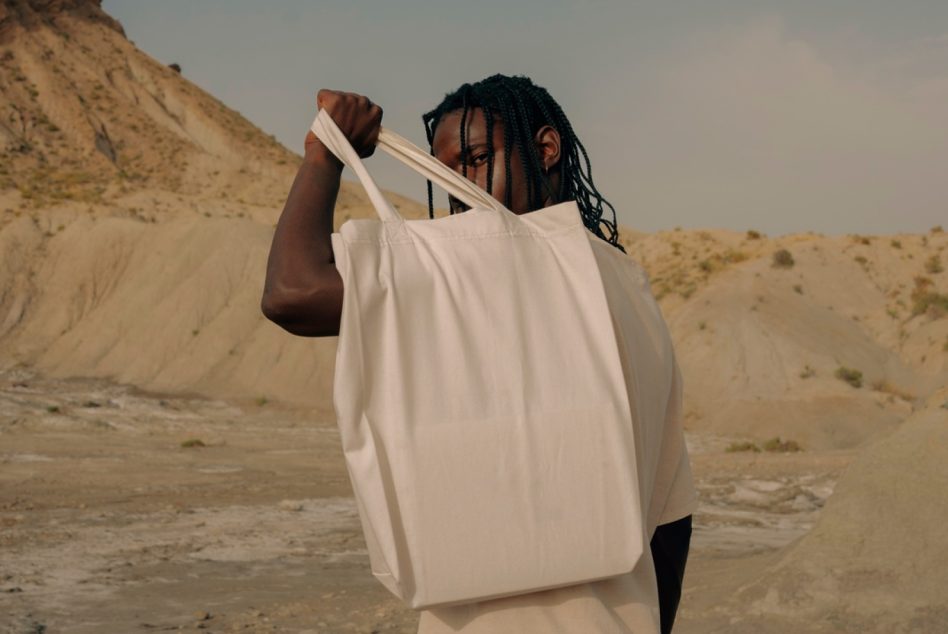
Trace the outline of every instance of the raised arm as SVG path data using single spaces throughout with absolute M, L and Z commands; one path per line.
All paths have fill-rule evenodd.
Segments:
M 276 227 L 268 259 L 266 277 L 260 308 L 267 318 L 296 336 L 338 336 L 343 294 L 342 280 L 335 266 L 331 243 L 333 216 L 343 164 L 309 131 L 306 136 L 304 159 L 299 169 Z M 327 111 L 361 157 L 368 157 L 374 152 L 382 117 L 382 109 L 362 95 L 321 89 L 317 96 L 317 106 Z

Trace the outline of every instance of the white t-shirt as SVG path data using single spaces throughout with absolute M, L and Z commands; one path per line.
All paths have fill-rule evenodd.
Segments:
M 697 502 L 683 430 L 681 375 L 665 321 L 649 287 L 646 273 L 633 259 L 587 231 L 604 281 L 613 318 L 633 416 L 643 518 L 647 518 L 647 534 L 650 539 L 656 527 L 688 516 L 696 510 Z M 418 634 L 437 634 L 461 632 L 468 634 L 645 634 L 660 633 L 657 584 L 650 550 L 647 546 L 633 572 L 604 580 L 499 599 L 422 611 Z

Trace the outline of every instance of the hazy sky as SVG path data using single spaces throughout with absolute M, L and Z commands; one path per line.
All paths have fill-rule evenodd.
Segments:
M 104 0 L 103 8 L 122 22 L 130 39 L 160 62 L 181 64 L 184 75 L 298 152 L 315 111 L 315 91 L 324 87 L 364 93 L 385 109 L 383 124 L 421 145 L 425 139 L 419 116 L 460 84 L 498 72 L 529 75 L 560 102 L 590 154 L 597 186 L 615 206 L 621 223 L 644 231 L 682 227 L 755 228 L 772 234 L 812 230 L 825 233 L 923 231 L 935 224 L 948 225 L 948 2 L 855 0 L 616 2 L 482 0 L 464 3 L 428 0 L 375 1 L 233 0 Z M 368 163 L 382 186 L 424 200 L 424 181 L 382 155 Z

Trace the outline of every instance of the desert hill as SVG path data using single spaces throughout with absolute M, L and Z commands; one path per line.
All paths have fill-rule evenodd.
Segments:
M 727 435 L 745 435 L 758 439 L 789 434 L 808 447 L 851 447 L 904 418 L 915 404 L 948 381 L 948 279 L 946 275 L 948 236 L 937 227 L 927 235 L 859 236 L 788 235 L 771 239 L 756 232 L 674 231 L 636 238 L 629 245 L 629 252 L 650 271 L 653 292 L 660 298 L 672 331 L 685 373 L 689 427 Z M 848 382 L 836 376 L 842 367 L 850 378 Z
M 138 51 L 96 1 L 15 1 L 0 8 L 0 79 L 4 112 L 0 201 L 0 341 L 3 364 L 26 363 L 53 374 L 106 376 L 156 390 L 194 390 L 222 396 L 285 399 L 327 407 L 335 342 L 293 338 L 262 318 L 257 307 L 271 231 L 299 158 L 169 67 Z M 676 340 L 685 373 L 689 428 L 759 440 L 783 434 L 808 447 L 850 447 L 905 418 L 916 401 L 947 381 L 946 233 L 876 237 L 803 234 L 771 238 L 752 232 L 674 230 L 649 235 L 622 228 L 629 254 L 646 266 Z M 337 221 L 373 214 L 360 187 L 346 182 L 341 193 Z M 410 218 L 424 215 L 420 204 L 392 195 L 393 200 Z M 861 381 L 837 379 L 840 367 L 861 373 Z M 774 254 L 784 248 L 790 256 L 783 266 L 774 266 Z
M 236 113 L 183 78 L 179 73 L 139 52 L 125 37 L 120 25 L 100 10 L 99 3 L 79 0 L 56 2 L 17 0 L 0 8 L 0 79 L 2 83 L 4 115 L 0 130 L 4 161 L 4 186 L 16 190 L 32 206 L 39 207 L 58 202 L 95 203 L 120 200 L 132 191 L 151 188 L 273 205 L 279 199 L 274 185 L 292 175 L 291 154 Z
M 11 0 L 0 5 L 0 85 L 2 89 L 0 127 L 0 188 L 7 215 L 26 209 L 65 207 L 98 215 L 124 215 L 148 221 L 191 215 L 250 215 L 261 221 L 273 221 L 295 172 L 298 157 L 227 106 L 187 80 L 180 72 L 160 63 L 137 49 L 125 36 L 121 25 L 102 11 L 97 0 Z M 339 193 L 342 207 L 363 206 L 366 201 L 359 187 L 347 186 Z M 307 122 L 301 122 L 301 142 Z M 396 196 L 397 203 L 409 202 Z
M 4 115 L 0 135 L 0 365 L 27 363 L 57 375 L 96 375 L 160 390 L 198 390 L 220 395 L 288 398 L 325 406 L 335 343 L 292 338 L 260 316 L 259 301 L 269 240 L 299 158 L 174 70 L 137 50 L 95 0 L 54 2 L 18 0 L 0 5 L 0 107 Z M 344 182 L 337 209 L 337 223 L 372 212 L 360 187 Z M 390 199 L 407 217 L 420 217 L 423 206 L 393 194 Z

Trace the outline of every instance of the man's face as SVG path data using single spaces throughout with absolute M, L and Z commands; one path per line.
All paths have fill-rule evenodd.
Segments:
M 479 107 L 469 111 L 466 122 L 467 178 L 487 192 L 488 161 L 487 128 L 483 112 Z M 461 175 L 462 167 L 460 124 L 462 110 L 445 113 L 437 124 L 432 142 L 433 156 Z M 493 123 L 493 137 L 494 159 L 492 185 L 489 191 L 495 199 L 504 204 L 506 196 L 506 163 L 504 149 L 503 122 L 495 117 Z M 517 214 L 529 213 L 528 187 L 518 148 L 514 146 L 511 151 L 510 161 L 511 173 L 511 195 L 510 210 Z M 448 197 L 454 214 L 468 208 L 454 197 Z

